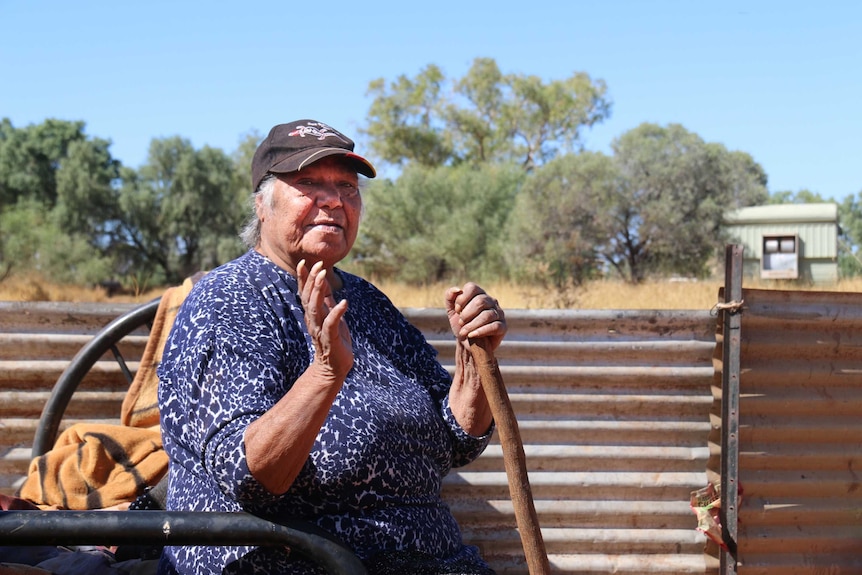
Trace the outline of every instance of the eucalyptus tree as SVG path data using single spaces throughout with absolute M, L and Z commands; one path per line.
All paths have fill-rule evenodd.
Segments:
M 605 231 L 595 215 L 602 210 L 602 202 L 613 195 L 615 188 L 620 185 L 617 168 L 612 157 L 596 152 L 563 155 L 534 170 L 527 178 L 517 198 L 506 232 L 508 243 L 505 253 L 508 267 L 516 279 L 532 283 L 539 281 L 553 288 L 564 288 L 601 275 L 604 265 L 598 248 L 605 240 Z
M 724 240 L 723 215 L 729 209 L 764 202 L 767 196 L 765 173 L 748 154 L 728 150 L 721 144 L 709 143 L 678 125 L 663 126 L 644 124 L 618 137 L 612 144 L 613 156 L 591 153 L 564 156 L 533 171 L 519 198 L 510 234 L 511 254 L 520 254 L 511 263 L 517 273 L 525 273 L 524 260 L 555 275 L 555 283 L 560 284 L 569 278 L 576 282 L 601 274 L 613 273 L 632 283 L 639 283 L 650 275 L 683 274 L 702 276 L 707 275 L 709 263 Z
M 768 198 L 766 173 L 747 153 L 727 150 L 723 144 L 705 142 L 701 137 L 674 123 L 665 127 L 646 123 L 620 136 L 613 144 L 614 159 L 619 169 L 621 186 L 608 196 L 602 210 L 596 214 L 606 231 L 606 240 L 600 248 L 603 259 L 629 281 L 638 283 L 651 273 L 676 273 L 701 277 L 708 274 L 708 264 L 725 239 L 723 217 L 727 210 L 762 203 Z
M 74 122 L 54 119 L 48 119 L 41 123 L 15 128 L 7 117 L 0 121 L 0 206 L 11 206 L 21 198 L 34 199 L 51 208 L 56 204 L 58 193 L 58 179 L 63 172 L 78 172 L 86 168 L 70 157 L 70 148 L 77 145 L 78 153 L 85 147 L 90 147 L 93 154 L 110 155 L 106 152 L 110 142 L 100 139 L 87 137 L 84 131 L 85 123 L 78 121 Z M 94 178 L 104 178 L 108 181 L 116 175 L 117 162 L 107 161 L 106 172 L 94 173 Z
M 123 249 L 127 271 L 147 275 L 154 281 L 174 283 L 198 271 L 210 268 L 241 251 L 239 240 L 232 240 L 232 249 L 224 250 L 223 238 L 235 238 L 244 214 L 236 189 L 235 166 L 230 157 L 222 151 L 208 146 L 195 150 L 189 141 L 180 137 L 151 140 L 147 163 L 138 170 L 124 170 L 119 200 L 121 219 L 118 229 L 120 244 L 118 248 Z
M 395 167 L 396 181 L 380 179 L 369 184 L 365 194 L 366 217 L 355 248 L 356 262 L 375 272 L 414 281 L 428 281 L 456 275 L 475 277 L 478 272 L 502 276 L 505 268 L 504 231 L 521 184 L 528 173 L 561 154 L 580 150 L 582 131 L 609 116 L 611 107 L 604 83 L 579 72 L 564 80 L 544 81 L 536 76 L 502 73 L 493 59 L 477 58 L 463 78 L 447 78 L 439 67 L 430 64 L 413 78 L 403 75 L 390 82 L 379 79 L 370 84 L 369 93 L 373 98 L 364 130 L 372 156 L 384 167 Z
M 110 269 L 100 251 L 104 222 L 115 215 L 113 187 L 118 176 L 120 164 L 109 152 L 110 141 L 86 136 L 83 123 L 53 119 L 20 128 L 14 127 L 8 118 L 0 121 L 0 261 L 0 279 L 13 271 L 25 273 L 35 271 L 62 281 L 91 282 L 103 279 Z
M 364 132 L 370 139 L 371 150 L 381 161 L 398 166 L 415 163 L 433 167 L 444 165 L 495 163 L 514 163 L 529 170 L 553 158 L 561 152 L 579 149 L 583 130 L 609 117 L 611 107 L 604 82 L 581 72 L 562 80 L 544 81 L 535 75 L 503 74 L 492 58 L 477 58 L 463 78 L 449 79 L 437 65 L 427 65 L 414 79 L 403 75 L 388 83 L 381 77 L 370 84 L 369 93 L 373 98 Z
M 504 266 L 503 257 L 505 224 L 525 174 L 519 167 L 508 164 L 483 164 L 475 167 L 463 164 L 455 167 L 444 166 L 433 168 L 417 165 L 407 167 L 397 181 L 385 180 L 375 182 L 363 191 L 365 205 L 361 231 L 353 250 L 349 265 L 372 277 L 388 277 L 412 283 L 420 283 L 446 280 L 459 281 L 488 277 L 497 273 Z

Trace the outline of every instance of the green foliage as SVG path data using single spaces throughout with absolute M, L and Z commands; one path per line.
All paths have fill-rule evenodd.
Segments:
M 61 168 L 57 172 L 57 201 L 54 211 L 63 229 L 69 233 L 88 235 L 90 244 L 96 247 L 105 235 L 109 235 L 113 224 L 118 218 L 117 192 L 114 184 L 119 176 L 119 162 L 112 158 L 108 150 L 109 142 L 99 139 L 95 139 L 88 141 L 71 141 Z
M 147 163 L 138 170 L 123 167 L 109 154 L 110 141 L 85 136 L 83 123 L 52 120 L 18 129 L 6 118 L 0 124 L 0 246 L 0 279 L 12 272 L 34 271 L 44 273 L 59 281 L 94 282 L 111 277 L 126 277 L 128 283 L 146 284 L 175 283 L 198 270 L 209 269 L 245 251 L 237 234 L 248 212 L 250 158 L 260 137 L 248 134 L 232 158 L 220 150 L 206 147 L 196 151 L 187 140 L 178 137 L 152 140 Z
M 819 193 L 813 192 L 807 189 L 802 189 L 795 192 L 787 190 L 774 192 L 770 194 L 767 203 L 770 204 L 795 204 L 818 203 L 825 203 L 826 201 Z
M 514 166 L 489 164 L 477 167 L 466 166 L 429 168 L 416 165 L 408 167 L 396 181 L 384 180 L 372 182 L 363 193 L 364 203 L 363 223 L 352 256 L 352 264 L 364 274 L 374 277 L 386 277 L 416 283 L 451 279 L 459 281 L 478 278 L 500 269 L 502 262 L 502 234 L 518 188 L 524 177 L 523 171 Z
M 477 58 L 464 78 L 449 81 L 437 66 L 428 65 L 414 80 L 402 75 L 388 85 L 381 78 L 371 83 L 368 93 L 374 97 L 364 133 L 370 137 L 371 150 L 383 161 L 399 166 L 413 164 L 428 166 L 493 163 L 516 163 L 529 170 L 553 158 L 562 150 L 573 151 L 579 143 L 581 129 L 601 121 L 610 115 L 610 103 L 605 99 L 606 87 L 601 80 L 594 81 L 585 73 L 577 73 L 565 80 L 545 83 L 538 77 L 501 73 L 493 58 Z
M 519 198 L 511 224 L 510 266 L 518 277 L 549 275 L 556 286 L 561 287 L 569 281 L 577 283 L 613 269 L 628 282 L 638 283 L 648 276 L 673 273 L 703 276 L 715 251 L 723 243 L 722 218 L 727 208 L 758 203 L 766 198 L 765 175 L 747 154 L 729 152 L 721 145 L 708 143 L 676 124 L 666 127 L 644 124 L 620 137 L 613 144 L 614 156 L 585 152 L 563 156 L 534 171 Z
M 427 166 L 443 165 L 452 155 L 451 145 L 447 140 L 438 119 L 442 85 L 444 78 L 439 68 L 430 64 L 413 80 L 402 75 L 389 85 L 389 92 L 383 79 L 378 79 L 370 83 L 368 93 L 375 96 L 369 111 L 369 124 L 364 133 L 371 137 L 371 150 L 385 162 L 400 165 L 411 162 Z
M 34 199 L 50 207 L 56 203 L 58 194 L 58 180 L 63 172 L 67 172 L 66 178 L 82 177 L 77 172 L 85 168 L 76 160 L 69 161 L 70 149 L 77 144 L 74 156 L 85 154 L 83 147 L 92 146 L 98 149 L 107 148 L 107 142 L 88 140 L 84 134 L 84 123 L 49 119 L 40 124 L 19 128 L 14 127 L 7 117 L 0 121 L 0 205 L 7 206 L 15 204 L 20 198 Z
M 579 72 L 564 80 L 546 81 L 535 76 L 502 73 L 493 59 L 478 58 L 463 78 L 448 79 L 438 67 L 430 64 L 414 77 L 401 76 L 393 81 L 375 80 L 368 89 L 373 98 L 365 130 L 372 153 L 401 171 L 397 178 L 372 180 L 363 192 L 365 210 L 360 234 L 347 266 L 364 275 L 418 283 L 504 277 L 561 289 L 612 272 L 635 284 L 653 274 L 703 275 L 716 249 L 723 244 L 722 217 L 727 209 L 767 202 L 765 172 L 748 154 L 706 142 L 681 126 L 644 124 L 616 139 L 612 155 L 580 151 L 582 131 L 611 114 L 604 83 Z M 109 153 L 110 141 L 85 136 L 83 122 L 51 121 L 16 129 L 7 118 L 0 125 L 0 280 L 11 270 L 39 270 L 56 278 L 87 283 L 114 276 L 139 286 L 177 283 L 195 271 L 210 269 L 245 251 L 237 235 L 249 213 L 249 164 L 261 135 L 246 134 L 231 155 L 210 147 L 196 149 L 181 136 L 152 140 L 146 164 L 136 169 L 121 166 Z M 862 195 L 842 204 L 842 269 L 858 269 L 862 230 Z M 770 201 L 808 201 L 814 193 L 777 193 Z
M 250 168 L 255 151 L 264 136 L 255 131 L 252 131 L 242 136 L 239 140 L 238 146 L 233 152 L 230 157 L 233 165 L 232 176 L 233 180 L 232 185 L 233 190 L 238 194 L 237 199 L 240 202 L 246 202 L 250 196 L 252 186 Z
M 118 163 L 108 153 L 109 141 L 85 137 L 83 122 L 72 122 L 50 119 L 40 124 L 16 129 L 7 118 L 0 125 L 0 248 L 3 264 L 0 274 L 4 276 L 13 271 L 37 271 L 60 281 L 92 283 L 111 275 L 110 262 L 94 249 L 104 220 L 112 216 L 112 182 L 117 176 Z
M 518 197 L 507 228 L 508 247 L 506 251 L 508 267 L 515 279 L 530 283 L 543 283 L 561 289 L 599 275 L 602 267 L 598 247 L 602 240 L 602 231 L 596 224 L 601 202 L 610 195 L 618 184 L 618 175 L 612 158 L 599 153 L 584 152 L 576 155 L 564 155 L 533 171 L 527 179 Z
M 601 248 L 604 259 L 629 281 L 638 283 L 650 274 L 677 273 L 701 277 L 706 274 L 708 261 L 725 240 L 722 227 L 724 213 L 729 209 L 761 203 L 767 199 L 766 178 L 761 168 L 746 153 L 729 151 L 719 144 L 705 142 L 698 136 L 675 124 L 664 127 L 646 123 L 624 134 L 613 142 L 614 158 L 620 172 L 621 186 L 605 199 L 599 217 L 604 224 L 608 240 Z
M 6 272 L 27 270 L 38 272 L 60 283 L 93 284 L 111 276 L 110 261 L 94 253 L 85 236 L 64 232 L 51 214 L 38 199 L 24 199 L 0 213 L 0 254 Z
M 222 151 L 208 147 L 196 151 L 187 140 L 177 137 L 152 140 L 147 163 L 136 173 L 125 169 L 119 196 L 120 217 L 119 228 L 125 249 L 123 255 L 126 266 L 140 273 L 160 273 L 168 282 L 176 283 L 198 271 L 216 266 L 226 257 L 238 255 L 243 250 L 240 241 L 226 242 L 226 238 L 235 238 L 244 214 L 235 185 L 238 181 L 233 161 Z

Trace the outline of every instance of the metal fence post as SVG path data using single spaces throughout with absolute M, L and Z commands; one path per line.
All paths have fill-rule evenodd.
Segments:
M 723 539 L 727 546 L 727 550 L 722 550 L 720 560 L 720 571 L 722 575 L 733 575 L 737 574 L 738 467 L 739 445 L 739 405 L 741 338 L 742 288 L 743 245 L 727 245 L 726 249 L 724 303 L 722 307 L 724 336 L 723 344 L 722 399 L 721 407 L 722 415 L 721 460 L 721 509 L 720 514 Z

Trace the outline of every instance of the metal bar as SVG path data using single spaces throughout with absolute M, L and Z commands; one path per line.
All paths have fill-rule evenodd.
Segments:
M 118 341 L 145 323 L 151 322 L 157 311 L 159 300 L 155 299 L 144 305 L 135 308 L 112 321 L 78 352 L 55 384 L 48 401 L 44 407 L 34 439 L 32 457 L 41 456 L 53 447 L 57 437 L 62 417 L 79 383 L 95 363 Z
M 0 511 L 0 540 L 5 545 L 31 546 L 44 545 L 121 545 L 125 544 L 178 545 L 280 545 L 287 546 L 337 575 L 364 575 L 366 571 L 363 565 L 353 553 L 330 535 L 313 525 L 298 521 L 277 524 L 247 513 L 237 512 L 125 511 L 28 511 Z
M 134 377 L 117 345 L 112 345 L 110 348 L 114 358 L 118 365 L 126 380 L 130 386 L 133 381 Z
M 722 386 L 721 489 L 721 507 L 720 514 L 722 529 L 722 536 L 727 548 L 722 550 L 720 560 L 720 575 L 735 575 L 737 571 L 737 529 L 738 513 L 737 504 L 738 482 L 739 434 L 739 405 L 741 336 L 743 245 L 728 245 L 726 249 L 724 303 L 722 307 L 723 319 Z

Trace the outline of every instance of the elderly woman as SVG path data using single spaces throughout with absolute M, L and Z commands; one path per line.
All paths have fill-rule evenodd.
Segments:
M 253 215 L 242 236 L 251 249 L 244 255 L 214 270 L 198 282 L 178 313 L 160 365 L 159 401 L 164 445 L 170 457 L 168 508 L 201 511 L 246 511 L 276 521 L 289 518 L 310 521 L 344 541 L 367 565 L 371 573 L 493 574 L 473 546 L 466 546 L 450 510 L 441 499 L 442 478 L 453 467 L 471 462 L 486 448 L 492 431 L 492 417 L 469 352 L 468 338 L 486 338 L 496 349 L 506 332 L 505 318 L 496 301 L 473 283 L 447 290 L 444 298 L 448 317 L 457 342 L 454 378 L 437 361 L 435 351 L 382 293 L 364 280 L 334 267 L 349 253 L 357 234 L 362 204 L 358 176 L 375 177 L 374 166 L 353 151 L 353 141 L 320 121 L 303 120 L 275 126 L 257 149 L 252 163 Z M 204 574 L 239 573 L 296 574 L 319 573 L 318 568 L 289 551 L 272 547 L 167 547 L 158 566 L 162 573 Z

